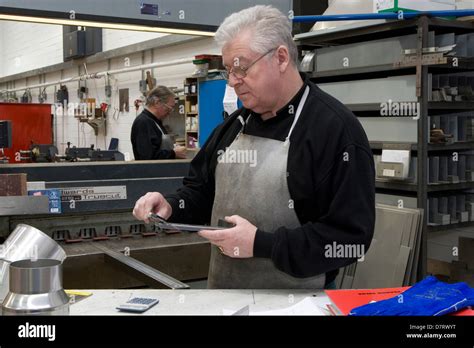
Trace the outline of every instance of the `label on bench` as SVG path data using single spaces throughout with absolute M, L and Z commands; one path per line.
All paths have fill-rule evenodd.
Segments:
M 126 186 L 90 186 L 92 187 L 60 188 L 62 194 L 61 198 L 62 202 L 68 202 L 72 200 L 77 201 L 98 201 L 119 200 L 123 200 L 127 199 L 127 193 Z

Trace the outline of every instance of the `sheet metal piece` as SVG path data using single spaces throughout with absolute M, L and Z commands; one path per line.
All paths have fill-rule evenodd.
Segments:
M 202 225 L 181 224 L 175 223 L 170 223 L 158 215 L 153 213 L 149 213 L 149 219 L 155 223 L 155 225 L 161 229 L 168 230 L 174 230 L 188 232 L 198 232 L 202 230 L 220 230 L 227 229 L 233 227 L 233 225 L 229 224 L 222 220 L 219 221 L 219 225 L 224 223 L 228 226 L 218 227 Z
M 49 214 L 49 202 L 47 196 L 7 196 L 3 197 L 0 197 L 0 216 L 22 215 L 37 214 Z
M 378 204 L 375 232 L 371 247 L 365 257 L 364 262 L 357 263 L 356 270 L 354 274 L 354 280 L 352 284 L 353 288 L 364 288 L 391 287 L 409 285 L 413 279 L 417 269 L 420 244 L 419 236 L 420 234 L 419 223 L 422 218 L 422 212 L 417 209 L 411 209 L 388 206 Z
M 234 313 L 233 312 L 232 316 L 248 316 L 249 314 L 249 305 L 247 305 L 238 310 Z

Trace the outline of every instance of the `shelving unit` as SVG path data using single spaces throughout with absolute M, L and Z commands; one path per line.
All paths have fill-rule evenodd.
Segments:
M 195 151 L 199 148 L 198 144 L 199 136 L 198 101 L 198 90 L 199 86 L 198 82 L 198 78 L 192 77 L 186 78 L 184 83 L 185 89 L 185 133 L 186 149 L 189 151 Z
M 218 74 L 213 77 L 209 76 L 205 77 L 187 77 L 184 83 L 185 87 L 185 107 L 186 133 L 185 137 L 188 151 L 198 151 L 200 146 L 204 144 L 207 139 L 214 128 L 224 120 L 223 113 L 223 99 L 225 91 L 226 81 Z M 192 146 L 191 138 L 196 139 L 195 146 Z
M 444 230 L 453 228 L 474 226 L 474 221 L 438 226 L 428 226 L 428 197 L 448 193 L 458 194 L 470 190 L 474 190 L 474 181 L 467 181 L 456 183 L 429 183 L 428 174 L 428 155 L 443 154 L 447 155 L 455 151 L 472 151 L 474 147 L 474 140 L 457 142 L 449 144 L 429 144 L 430 134 L 428 116 L 440 116 L 450 109 L 457 112 L 466 111 L 474 111 L 474 101 L 431 101 L 432 88 L 430 74 L 450 74 L 462 72 L 474 72 L 474 57 L 447 57 L 440 54 L 427 53 L 426 48 L 432 47 L 435 35 L 453 33 L 457 35 L 474 33 L 474 23 L 455 21 L 424 17 L 401 21 L 389 21 L 385 23 L 346 29 L 340 29 L 301 34 L 295 38 L 300 50 L 305 52 L 329 48 L 326 52 L 331 52 L 332 47 L 340 54 L 350 45 L 355 44 L 360 46 L 373 44 L 378 40 L 383 41 L 413 35 L 415 40 L 414 47 L 407 47 L 417 52 L 414 56 L 408 57 L 400 49 L 400 58 L 389 64 L 378 64 L 374 58 L 372 65 L 352 67 L 341 60 L 341 67 L 337 66 L 340 56 L 334 57 L 334 68 L 320 69 L 315 68 L 308 72 L 313 82 L 321 85 L 335 83 L 348 83 L 367 80 L 409 76 L 414 76 L 413 99 L 407 102 L 419 102 L 421 117 L 412 125 L 417 127 L 416 134 L 416 141 L 410 142 L 379 139 L 370 142 L 374 154 L 380 154 L 384 144 L 391 143 L 403 143 L 411 145 L 411 154 L 416 160 L 416 181 L 397 181 L 376 179 L 376 191 L 380 193 L 416 197 L 417 207 L 425 211 L 422 227 L 422 242 L 418 273 L 422 276 L 427 272 L 427 232 Z M 381 103 L 360 101 L 360 103 L 345 103 L 348 108 L 353 111 L 356 116 L 365 118 L 380 117 Z M 314 63 L 318 64 L 318 52 Z M 395 89 L 394 94 L 403 92 Z M 382 54 L 374 51 L 372 55 Z

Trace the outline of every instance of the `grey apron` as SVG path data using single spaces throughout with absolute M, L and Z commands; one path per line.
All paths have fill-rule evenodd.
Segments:
M 162 134 L 162 140 L 160 148 L 160 150 L 174 150 L 174 137 L 170 135 L 164 133 L 164 131 L 162 130 L 157 122 L 155 122 L 156 125 Z
M 285 142 L 243 134 L 244 122 L 241 116 L 238 117 L 242 123 L 242 129 L 226 152 L 236 154 L 240 151 L 256 151 L 257 165 L 252 166 L 247 163 L 230 163 L 221 159 L 218 163 L 215 171 L 216 185 L 216 191 L 212 214 L 212 224 L 216 225 L 218 220 L 231 215 L 240 215 L 262 230 L 268 232 L 273 232 L 279 227 L 284 226 L 289 229 L 296 228 L 301 226 L 293 207 L 287 184 L 287 165 L 290 142 L 289 138 L 298 120 L 309 93 L 309 87 L 307 87 L 297 109 L 293 123 Z M 212 244 L 210 266 L 208 278 L 208 287 L 226 289 L 232 288 L 273 289 L 315 289 L 324 288 L 325 278 L 324 274 L 308 278 L 299 278 L 293 277 L 277 269 L 271 259 L 261 258 L 250 258 L 242 259 L 234 258 L 221 254 L 218 248 Z M 223 158 L 231 158 L 225 154 Z

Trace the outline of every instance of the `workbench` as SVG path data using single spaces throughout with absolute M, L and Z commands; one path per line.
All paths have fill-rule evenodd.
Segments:
M 131 313 L 120 312 L 114 308 L 134 297 L 149 297 L 158 298 L 160 302 L 143 314 L 138 315 L 223 315 L 223 309 L 236 311 L 249 304 L 250 313 L 282 309 L 295 305 L 307 297 L 312 297 L 323 306 L 331 301 L 322 290 L 243 290 L 159 290 L 140 289 L 136 290 L 85 290 L 93 293 L 93 295 L 70 305 L 70 315 L 137 315 Z
M 208 241 L 194 234 L 185 233 L 173 234 L 165 234 L 155 229 L 153 224 L 146 225 L 132 216 L 132 210 L 137 200 L 149 191 L 157 191 L 163 193 L 171 193 L 181 186 L 183 178 L 189 171 L 189 160 L 158 160 L 154 161 L 69 162 L 55 163 L 8 164 L 2 166 L 2 173 L 26 173 L 28 182 L 44 182 L 45 189 L 60 189 L 62 194 L 61 214 L 49 214 L 47 197 L 15 197 L 14 203 L 9 196 L 4 202 L 0 201 L 0 244 L 18 224 L 22 223 L 36 227 L 57 241 L 66 252 L 67 258 L 64 264 L 64 287 L 71 288 L 115 289 L 141 287 L 146 284 L 152 288 L 163 288 L 158 284 L 150 284 L 128 271 L 133 271 L 126 267 L 120 267 L 93 245 L 101 245 L 118 252 L 129 250 L 130 256 L 175 278 L 185 282 L 207 278 L 210 255 L 210 246 Z M 71 243 L 66 240 L 83 240 L 78 243 Z M 40 210 L 42 204 L 46 210 Z

